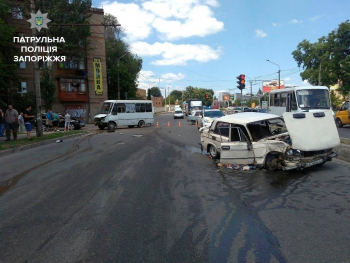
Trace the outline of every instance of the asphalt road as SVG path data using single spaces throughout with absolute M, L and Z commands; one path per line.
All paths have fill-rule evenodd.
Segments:
M 237 171 L 220 167 L 204 153 L 200 153 L 198 129 L 184 120 L 173 120 L 171 113 L 156 117 L 159 126 L 118 130 L 114 133 L 96 131 L 90 135 L 47 145 L 6 156 L 0 158 L 0 262 L 350 262 L 350 257 L 349 164 L 336 159 L 320 167 L 315 167 L 299 172 Z
M 345 125 L 341 128 L 338 128 L 338 132 L 340 137 L 350 139 L 350 125 Z

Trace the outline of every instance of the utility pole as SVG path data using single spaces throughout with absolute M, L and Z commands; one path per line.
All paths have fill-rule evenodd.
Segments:
M 34 87 L 36 98 L 36 122 L 37 120 L 36 135 L 38 137 L 42 137 L 43 135 L 42 117 L 41 114 L 41 98 L 40 77 L 40 72 L 38 60 L 34 61 Z M 34 56 L 38 58 L 38 52 L 36 48 L 37 44 L 36 41 L 33 41 L 34 52 Z M 35 13 L 35 6 L 34 1 L 31 1 L 30 5 L 32 14 L 33 13 Z M 34 26 L 32 29 L 32 36 L 35 37 L 36 35 L 36 30 L 37 30 Z
M 323 85 L 321 83 L 321 67 L 322 59 L 320 62 L 319 69 L 318 83 L 318 87 L 319 86 Z
M 171 85 L 168 84 L 168 98 L 169 96 L 168 100 L 169 104 L 168 110 L 170 111 L 170 87 L 169 86 Z
M 252 107 L 252 82 L 254 81 L 250 80 L 249 83 L 250 81 L 250 104 L 251 106 L 249 107 Z
M 118 84 L 118 91 L 117 89 L 118 93 L 118 100 L 120 100 L 120 82 L 119 78 L 120 80 L 119 73 L 119 63 L 121 58 L 128 54 L 128 52 L 125 53 L 125 54 L 118 58 L 117 64 L 117 68 Z

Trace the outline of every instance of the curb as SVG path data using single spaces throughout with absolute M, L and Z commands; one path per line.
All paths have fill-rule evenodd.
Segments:
M 338 145 L 340 146 L 334 148 L 334 150 L 338 155 L 338 157 L 337 158 L 347 162 L 350 162 L 350 145 L 342 144 Z
M 92 134 L 90 132 L 86 134 L 77 134 L 64 136 L 51 140 L 44 141 L 19 147 L 14 148 L 1 151 L 0 152 L 0 157 L 6 156 L 11 154 L 23 151 L 30 149 L 39 147 L 45 145 L 49 144 L 54 143 L 57 141 L 55 140 L 66 138 L 71 138 L 85 136 Z

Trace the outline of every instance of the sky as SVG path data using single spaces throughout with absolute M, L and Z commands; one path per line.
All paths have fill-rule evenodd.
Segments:
M 125 40 L 130 46 L 130 51 L 143 59 L 142 70 L 139 75 L 139 88 L 147 89 L 154 86 L 159 87 L 165 96 L 164 90 L 185 90 L 187 86 L 209 89 L 213 89 L 217 98 L 219 92 L 228 92 L 232 93 L 241 92 L 237 88 L 236 77 L 242 74 L 246 75 L 246 87 L 243 93 L 250 93 L 251 82 L 253 94 L 262 88 L 262 80 L 277 80 L 279 68 L 281 72 L 281 80 L 285 80 L 285 85 L 309 85 L 299 77 L 301 71 L 291 53 L 296 49 L 298 44 L 305 39 L 313 43 L 323 36 L 327 36 L 331 31 L 337 29 L 339 24 L 349 19 L 350 1 L 346 0 L 185 0 L 137 0 L 133 1 L 121 0 L 98 1 L 94 0 L 93 4 L 104 9 L 105 13 L 114 15 L 126 33 Z

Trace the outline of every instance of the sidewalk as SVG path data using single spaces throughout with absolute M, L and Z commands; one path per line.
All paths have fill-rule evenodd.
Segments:
M 85 124 L 87 125 L 79 130 L 86 131 L 99 129 L 93 124 Z M 44 131 L 43 134 L 44 135 L 54 133 L 64 133 L 64 128 L 60 126 L 59 131 L 55 132 L 48 132 Z M 17 139 L 23 139 L 27 138 L 27 133 L 17 133 Z M 6 140 L 6 132 L 4 132 L 4 136 L 2 137 L 0 137 L 0 143 L 5 143 L 8 142 L 4 140 Z M 36 137 L 36 129 L 34 128 L 31 132 L 31 137 Z M 11 132 L 11 141 L 13 140 L 13 136 Z

